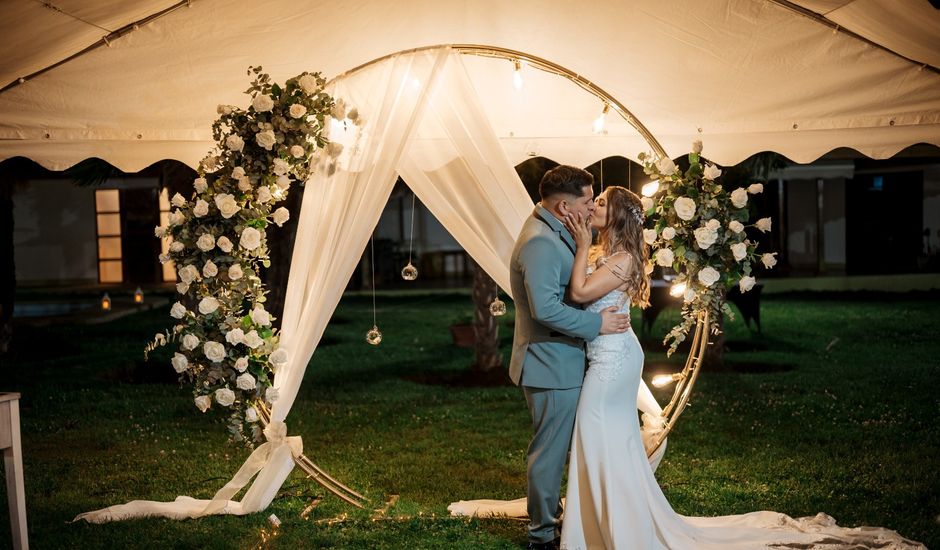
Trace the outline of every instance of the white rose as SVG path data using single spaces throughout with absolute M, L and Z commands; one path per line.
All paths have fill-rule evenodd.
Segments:
M 239 190 L 244 191 L 248 191 L 251 187 L 251 183 L 249 178 L 243 177 L 238 180 L 237 186 Z
M 692 287 L 687 287 L 683 295 L 683 299 L 685 303 L 690 303 L 695 299 L 696 295 L 695 291 Z
M 239 243 L 241 247 L 247 250 L 253 250 L 259 247 L 261 243 L 261 233 L 256 229 L 252 227 L 247 227 L 243 229 Z
M 225 357 L 225 349 L 224 345 L 218 342 L 208 341 L 203 346 L 204 355 L 211 361 L 217 363 L 222 361 Z
M 673 263 L 674 259 L 674 254 L 672 250 L 668 248 L 664 248 L 657 251 L 656 256 L 656 262 L 658 266 L 665 267 L 671 267 Z
M 245 421 L 249 423 L 253 423 L 258 421 L 258 415 L 256 409 L 253 407 L 249 407 L 245 412 Z
M 754 287 L 756 283 L 756 279 L 751 276 L 743 276 L 739 282 L 739 286 L 741 293 L 746 292 L 750 290 Z
M 204 193 L 207 189 L 207 180 L 203 177 L 199 177 L 194 180 L 194 188 L 197 193 Z
M 334 104 L 330 112 L 331 117 L 338 120 L 342 120 L 346 118 L 346 107 L 344 101 L 341 99 L 337 99 Z
M 670 226 L 666 226 L 668 227 L 664 228 L 661 234 L 662 238 L 666 240 L 670 240 L 674 238 L 676 234 L 676 232 L 674 228 Z
M 685 221 L 691 220 L 695 213 L 696 209 L 696 205 L 693 199 L 686 197 L 679 197 L 675 202 L 673 206 L 679 218 Z
M 195 398 L 194 402 L 197 408 L 202 412 L 206 412 L 211 404 L 211 398 L 207 395 L 202 395 Z
M 643 229 L 643 239 L 646 244 L 651 245 L 656 241 L 657 234 L 654 229 Z
M 215 247 L 215 240 L 213 236 L 208 233 L 203 233 L 199 238 L 196 243 L 198 248 L 204 252 L 207 252 L 211 250 Z
M 244 339 L 245 334 L 241 328 L 235 328 L 226 333 L 225 338 L 228 343 L 234 345 L 240 344 Z
M 734 220 L 729 223 L 729 228 L 732 232 L 737 233 L 741 233 L 744 229 L 744 225 L 739 222 L 740 221 Z
M 771 226 L 772 222 L 770 217 L 765 217 L 767 218 L 762 218 L 757 221 L 755 225 L 759 230 L 763 232 L 767 232 L 771 231 Z
M 224 115 L 229 115 L 233 113 L 234 107 L 229 105 L 218 104 L 217 109 L 217 114 Z
M 270 190 L 267 186 L 262 186 L 257 190 L 256 197 L 257 202 L 264 204 L 270 201 L 272 197 Z
M 238 280 L 243 276 L 243 271 L 239 264 L 234 264 L 228 268 L 228 275 L 229 279 L 233 281 Z
M 311 95 L 318 90 L 318 85 L 315 77 L 309 74 L 305 74 L 298 79 L 299 85 L 307 95 Z
M 295 145 L 290 148 L 289 152 L 292 156 L 297 159 L 302 158 L 305 154 L 305 149 L 299 145 Z
M 736 261 L 740 261 L 744 259 L 747 255 L 747 244 L 743 242 L 732 244 L 730 248 Z
M 160 254 L 158 257 L 158 261 L 162 264 L 164 264 L 171 260 L 170 259 L 169 255 L 165 254 Z
M 731 194 L 731 200 L 733 205 L 737 208 L 743 208 L 747 203 L 748 199 L 747 195 L 747 191 L 743 188 L 738 187 Z
M 289 211 L 284 207 L 279 207 L 273 214 L 273 220 L 276 225 L 280 227 L 289 220 Z
M 188 292 L 190 284 L 181 282 L 176 284 L 176 288 L 178 293 L 181 294 L 185 294 Z
M 279 188 L 283 191 L 285 191 L 289 189 L 291 182 L 289 177 L 285 175 L 277 177 L 276 183 Z
M 176 352 L 171 360 L 171 363 L 174 369 L 177 373 L 181 373 L 188 369 L 188 360 L 186 356 L 177 352 Z
M 208 203 L 204 200 L 198 198 L 193 209 L 193 213 L 195 217 L 202 217 L 208 214 Z
M 720 272 L 709 266 L 699 271 L 698 276 L 699 281 L 704 285 L 708 287 L 712 286 L 720 277 Z
M 333 158 L 337 158 L 342 153 L 344 149 L 344 144 L 337 142 L 330 142 L 323 148 L 329 157 Z
M 259 94 L 253 98 L 252 103 L 252 107 L 258 112 L 267 112 L 272 110 L 274 106 L 274 101 L 269 95 L 265 94 Z
M 171 308 L 170 315 L 177 319 L 181 319 L 186 315 L 187 309 L 179 302 L 175 302 Z
M 161 226 L 156 226 L 154 229 L 154 233 L 155 237 L 159 238 L 163 238 L 166 234 L 166 228 Z
M 270 314 L 260 305 L 256 305 L 250 314 L 251 319 L 256 325 L 263 326 L 267 326 L 271 324 Z
M 240 166 L 233 168 L 231 175 L 231 178 L 237 180 L 243 179 L 246 175 L 244 168 Z
M 224 193 L 215 196 L 215 203 L 224 219 L 229 219 L 240 210 L 240 208 L 235 200 L 233 195 Z
M 239 372 L 243 372 L 247 369 L 249 360 L 247 356 L 244 356 L 237 359 L 233 367 Z
M 231 252 L 233 245 L 231 241 L 225 236 L 221 236 L 216 242 L 216 246 L 224 252 L 227 253 Z
M 276 138 L 274 132 L 271 130 L 266 130 L 256 133 L 255 139 L 258 145 L 266 150 L 270 151 L 276 142 Z
M 269 357 L 269 361 L 275 373 L 281 368 L 287 365 L 289 357 L 286 349 L 278 348 Z
M 215 277 L 218 273 L 218 269 L 216 265 L 209 259 L 204 265 L 202 271 L 203 276 L 208 278 L 211 277 Z
M 709 230 L 718 232 L 717 231 L 721 228 L 720 222 L 716 219 L 713 218 L 708 220 L 705 225 Z
M 253 330 L 245 335 L 243 343 L 252 349 L 256 349 L 264 343 L 263 339 L 259 336 L 256 330 Z
M 265 393 L 265 398 L 269 403 L 273 403 L 277 401 L 279 397 L 279 393 L 277 389 L 272 386 L 267 389 Z
M 641 204 L 644 212 L 648 212 L 650 210 L 654 207 L 654 202 L 652 198 L 648 197 L 641 197 Z
M 254 390 L 256 384 L 256 380 L 252 375 L 248 373 L 244 373 L 236 378 L 236 388 L 246 391 Z
M 298 104 L 292 104 L 289 109 L 289 113 L 292 118 L 299 118 L 303 116 L 307 113 L 307 109 L 304 105 Z
M 763 263 L 764 267 L 768 269 L 772 268 L 776 265 L 777 261 L 774 256 L 778 253 L 766 253 L 761 256 L 761 262 Z
M 234 135 L 229 135 L 226 139 L 226 144 L 229 149 L 236 152 L 241 152 L 244 147 L 244 140 L 240 136 L 232 134 Z
M 215 398 L 218 403 L 223 406 L 227 407 L 233 404 L 235 400 L 235 394 L 230 389 L 226 388 L 221 388 L 215 391 Z
M 717 239 L 717 232 L 706 227 L 700 227 L 694 230 L 694 234 L 697 246 L 701 249 L 704 250 L 714 244 Z
M 702 152 L 703 148 L 703 144 L 701 140 L 694 140 L 692 146 L 692 152 L 696 154 L 700 154 Z
M 185 334 L 182 340 L 182 348 L 185 350 L 190 351 L 196 348 L 199 343 L 199 338 L 192 334 Z
M 290 168 L 288 163 L 282 159 L 277 158 L 273 160 L 273 165 L 272 170 L 275 175 L 284 175 L 288 173 Z
M 219 301 L 213 297 L 209 296 L 211 297 L 206 297 L 201 300 L 198 305 L 199 312 L 204 315 L 207 315 L 215 312 L 219 307 Z
M 169 214 L 168 219 L 168 225 L 173 226 L 182 224 L 186 218 L 184 213 L 178 209 L 177 209 Z
M 704 168 L 703 173 L 703 178 L 707 180 L 714 180 L 721 176 L 722 171 L 714 164 L 709 164 Z
M 180 208 L 186 204 L 186 200 L 183 196 L 176 192 L 172 198 L 171 197 L 171 202 L 172 206 Z
M 754 183 L 749 186 L 747 190 L 750 194 L 758 194 L 763 192 L 763 184 L 761 183 Z
M 180 241 L 173 241 L 169 246 L 169 251 L 177 253 L 183 251 L 185 247 L 184 243 Z
M 198 271 L 193 265 L 188 265 L 178 270 L 178 273 L 181 281 L 187 284 L 191 283 L 198 278 Z
M 677 167 L 671 159 L 667 158 L 663 158 L 658 161 L 656 165 L 661 175 L 667 176 L 671 176 L 677 172 Z

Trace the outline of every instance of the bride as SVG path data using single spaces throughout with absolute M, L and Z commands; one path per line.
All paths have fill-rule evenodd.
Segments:
M 833 519 L 825 514 L 797 519 L 771 511 L 709 518 L 681 516 L 673 511 L 657 483 L 643 444 L 637 413 L 638 404 L 645 411 L 644 424 L 653 424 L 660 419 L 658 406 L 641 379 L 644 354 L 632 329 L 624 333 L 599 336 L 587 345 L 588 368 L 579 401 L 571 449 L 561 544 L 562 549 L 663 549 L 848 548 L 924 548 L 919 544 L 908 540 L 887 529 L 838 527 Z M 624 187 L 610 186 L 598 197 L 593 215 L 588 220 L 570 217 L 564 222 L 578 244 L 569 287 L 570 298 L 597 312 L 614 305 L 628 313 L 631 302 L 645 308 L 649 298 L 648 251 L 642 237 L 643 209 L 639 197 Z M 592 227 L 599 232 L 599 245 L 592 246 Z

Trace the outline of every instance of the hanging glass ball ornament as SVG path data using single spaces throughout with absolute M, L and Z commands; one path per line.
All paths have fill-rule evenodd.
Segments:
M 418 271 L 416 267 L 410 262 L 402 269 L 401 274 L 402 278 L 407 281 L 412 281 L 417 279 L 418 275 Z
M 497 298 L 490 304 L 489 309 L 491 314 L 497 317 L 506 314 L 506 304 L 498 298 Z
M 382 340 L 382 334 L 379 330 L 377 326 L 373 326 L 366 334 L 366 342 L 372 345 L 376 346 L 380 344 Z

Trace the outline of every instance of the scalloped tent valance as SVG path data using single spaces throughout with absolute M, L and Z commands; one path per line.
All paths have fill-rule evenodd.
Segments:
M 323 2 L 221 0 L 118 2 L 114 0 L 57 3 L 58 11 L 31 0 L 13 0 L 0 7 L 6 54 L 0 60 L 0 147 L 0 159 L 24 155 L 51 169 L 62 169 L 88 157 L 100 157 L 125 170 L 137 170 L 159 159 L 174 158 L 194 166 L 211 145 L 210 127 L 218 103 L 244 103 L 245 68 L 258 63 L 279 80 L 312 68 L 331 76 L 390 53 L 437 44 L 474 43 L 519 50 L 548 59 L 597 84 L 633 111 L 672 156 L 684 153 L 693 139 L 704 139 L 710 159 L 729 165 L 762 150 L 773 150 L 805 163 L 836 147 L 851 147 L 874 158 L 885 158 L 914 143 L 940 144 L 940 42 L 940 13 L 925 0 L 785 1 L 779 0 L 641 0 L 596 2 L 587 7 L 558 0 L 429 2 L 424 0 Z M 481 96 L 507 97 L 487 103 L 487 114 L 510 158 L 518 162 L 534 153 L 581 166 L 613 154 L 633 157 L 647 146 L 619 131 L 610 116 L 607 135 L 593 135 L 590 124 L 603 108 L 599 100 L 560 78 L 524 68 L 522 91 L 512 89 L 512 63 L 499 59 L 476 59 L 466 63 Z M 31 76 L 94 45 L 105 35 L 108 41 L 37 75 Z M 797 10 L 801 6 L 826 16 L 814 18 Z M 829 21 L 857 34 L 852 36 L 826 25 Z

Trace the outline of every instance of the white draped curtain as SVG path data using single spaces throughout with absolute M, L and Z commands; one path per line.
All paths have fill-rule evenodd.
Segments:
M 278 391 L 265 444 L 257 448 L 232 480 L 210 500 L 179 497 L 173 502 L 136 501 L 80 515 L 81 519 L 98 522 L 145 516 L 192 518 L 210 514 L 246 514 L 266 509 L 293 468 L 293 457 L 303 449 L 299 437 L 287 437 L 285 423 L 314 352 L 386 204 L 397 177 L 401 175 L 422 202 L 486 272 L 509 294 L 509 260 L 514 241 L 534 206 L 489 122 L 459 54 L 445 48 L 397 56 L 335 81 L 327 92 L 359 111 L 362 122 L 357 126 L 333 125 L 329 137 L 345 146 L 332 167 L 322 167 L 306 182 L 282 318 L 280 346 L 289 353 L 289 362 L 276 373 L 274 386 Z M 640 405 L 645 412 L 659 412 L 659 407 L 642 385 Z M 240 501 L 231 500 L 254 476 L 254 480 Z

